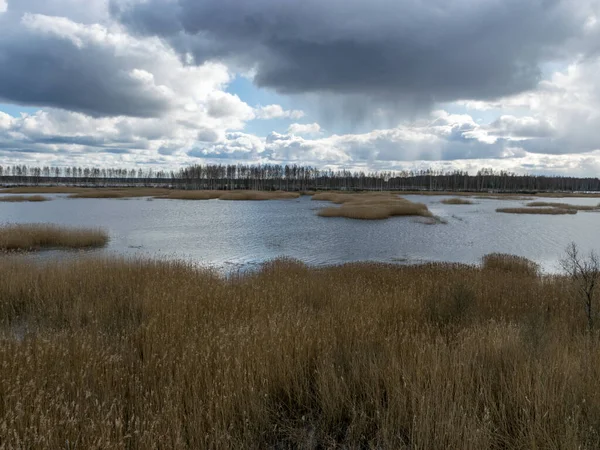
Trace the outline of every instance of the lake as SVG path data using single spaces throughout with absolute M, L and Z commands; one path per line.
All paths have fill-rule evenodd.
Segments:
M 107 247 L 92 253 L 133 255 L 190 260 L 223 270 L 251 267 L 264 261 L 281 256 L 292 257 L 313 265 L 326 265 L 357 261 L 408 263 L 442 261 L 477 263 L 483 255 L 493 252 L 511 253 L 535 260 L 548 272 L 556 272 L 565 247 L 574 240 L 584 251 L 600 250 L 600 214 L 596 212 L 580 212 L 575 215 L 517 215 L 496 213 L 495 208 L 520 206 L 528 202 L 524 200 L 474 199 L 474 205 L 444 205 L 439 201 L 451 197 L 406 195 L 408 200 L 426 203 L 432 212 L 448 223 L 429 225 L 416 217 L 397 217 L 379 221 L 367 221 L 318 217 L 315 212 L 321 207 L 332 205 L 328 202 L 313 201 L 306 196 L 296 200 L 254 201 L 223 201 L 217 200 L 195 201 L 137 198 L 127 199 L 70 199 L 65 195 L 48 195 L 55 200 L 42 203 L 0 203 L 0 223 L 52 223 L 76 226 L 102 227 L 110 233 L 111 241 Z M 546 201 L 587 205 L 598 205 L 599 198 L 553 198 Z M 59 252 L 44 252 L 41 257 L 53 256 Z

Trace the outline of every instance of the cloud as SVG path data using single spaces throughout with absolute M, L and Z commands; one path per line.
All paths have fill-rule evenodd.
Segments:
M 0 0 L 0 14 L 6 12 L 8 8 L 8 5 L 6 0 Z
M 120 166 L 157 165 L 168 169 L 197 162 L 295 163 L 337 168 L 393 170 L 410 167 L 466 168 L 474 171 L 485 165 L 510 170 L 582 174 L 600 166 L 600 82 L 600 30 L 597 0 L 527 0 L 452 0 L 448 2 L 309 0 L 303 2 L 184 0 L 9 0 L 0 17 L 0 102 L 40 107 L 39 111 L 15 117 L 0 112 L 0 162 L 7 163 Z M 276 104 L 273 95 L 260 89 L 249 93 L 230 81 L 242 73 L 260 86 L 289 95 Z M 252 102 L 275 103 L 251 107 L 243 95 L 256 96 Z M 306 111 L 318 122 L 298 123 Z
M 299 119 L 305 116 L 304 111 L 298 110 L 284 110 L 280 105 L 274 104 L 264 106 L 259 106 L 255 111 L 255 117 L 258 119 L 273 119 L 282 118 Z
M 289 134 L 300 135 L 317 135 L 321 134 L 321 128 L 318 123 L 306 124 L 302 124 L 294 123 L 289 126 L 287 131 Z
M 217 91 L 212 93 L 208 96 L 207 107 L 208 114 L 212 117 L 217 118 L 232 116 L 238 117 L 242 120 L 248 120 L 254 118 L 252 108 L 245 103 L 236 95 L 224 92 Z
M 423 105 L 462 99 L 479 100 L 509 95 L 535 87 L 541 76 L 540 63 L 564 56 L 568 45 L 584 40 L 589 33 L 585 28 L 596 0 L 581 0 L 576 3 L 565 0 L 484 0 L 460 0 L 423 2 L 388 0 L 363 1 L 359 0 L 313 0 L 285 2 L 229 0 L 157 0 L 133 1 L 111 0 L 112 15 L 136 33 L 163 36 L 182 53 L 192 55 L 196 62 L 219 60 L 255 71 L 255 84 L 289 94 L 315 93 L 348 96 L 360 102 L 364 97 L 388 104 L 396 102 Z
M 25 13 L 16 25 L 11 25 L 15 15 L 0 18 L 0 28 L 3 24 L 8 28 L 0 42 L 0 99 L 6 102 L 37 106 L 47 106 L 82 112 L 95 117 L 112 116 L 160 117 L 185 107 L 189 103 L 203 102 L 209 93 L 224 86 L 230 79 L 228 69 L 221 64 L 210 63 L 192 67 L 184 65 L 175 52 L 156 38 L 137 39 L 116 28 L 110 28 L 96 24 L 86 25 L 66 18 Z
M 503 114 L 490 125 L 493 135 L 515 138 L 528 138 L 519 144 L 529 152 L 548 154 L 563 154 L 592 152 L 600 149 L 600 136 L 597 131 L 600 127 L 600 84 L 597 77 L 600 72 L 600 56 L 577 59 L 563 70 L 556 71 L 547 79 L 540 81 L 535 89 L 515 95 L 501 98 L 489 103 L 483 102 L 477 105 L 477 109 L 495 109 L 501 111 L 518 111 L 521 115 Z
M 499 136 L 507 136 L 515 139 L 522 138 L 544 138 L 554 136 L 555 130 L 551 123 L 547 120 L 543 118 L 536 118 L 528 116 L 522 117 L 517 117 L 510 115 L 503 115 L 491 124 L 491 128 L 494 129 L 494 133 Z

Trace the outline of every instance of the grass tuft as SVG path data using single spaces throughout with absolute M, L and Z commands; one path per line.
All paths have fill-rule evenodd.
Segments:
M 0 251 L 8 252 L 15 251 L 33 251 L 45 248 L 58 248 L 73 249 L 99 247 L 105 246 L 109 239 L 107 233 L 99 229 L 61 227 L 56 225 L 46 224 L 12 224 L 10 225 L 0 226 Z

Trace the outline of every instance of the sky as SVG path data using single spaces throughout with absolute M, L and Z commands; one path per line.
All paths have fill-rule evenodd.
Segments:
M 600 0 L 66 0 L 0 0 L 0 164 L 115 167 L 152 167 L 171 170 L 190 164 L 268 163 L 309 165 L 323 168 L 374 171 L 392 171 L 425 169 L 476 171 L 481 168 L 545 175 L 598 176 L 600 167 Z

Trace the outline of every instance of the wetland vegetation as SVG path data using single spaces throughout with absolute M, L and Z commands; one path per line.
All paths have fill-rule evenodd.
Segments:
M 0 225 L 0 252 L 12 252 L 16 251 L 25 252 L 34 251 L 42 249 L 55 249 L 59 248 L 68 249 L 79 249 L 99 247 L 105 246 L 109 238 L 107 233 L 100 229 L 72 227 L 62 227 L 50 224 L 10 224 L 6 225 Z
M 28 260 L 21 257 L 0 258 L 0 360 L 0 421 L 3 431 L 2 444 L 8 448 L 95 448 L 101 443 L 104 448 L 457 448 L 470 449 L 521 448 L 598 448 L 600 444 L 600 397 L 597 391 L 600 366 L 597 331 L 588 332 L 585 315 L 576 298 L 578 290 L 571 277 L 540 275 L 536 265 L 524 259 L 492 254 L 479 266 L 436 264 L 407 267 L 363 262 L 315 269 L 293 260 L 277 259 L 254 271 L 225 277 L 183 262 L 112 258 L 82 258 L 61 264 Z
M 39 195 L 22 196 L 20 195 L 12 195 L 8 196 L 0 196 L 0 202 L 43 202 L 51 200 L 51 199 L 45 196 Z

